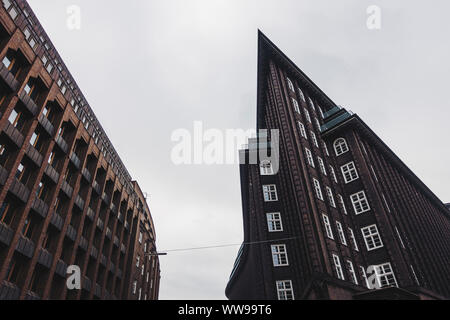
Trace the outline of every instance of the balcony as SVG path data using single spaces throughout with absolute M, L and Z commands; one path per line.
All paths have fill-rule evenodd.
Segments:
M 75 199 L 75 203 L 80 210 L 83 211 L 85 203 L 85 202 L 78 194 Z
M 32 209 L 45 219 L 47 217 L 48 211 L 48 205 L 42 200 L 38 198 L 35 198 L 32 204 Z
M 112 212 L 116 214 L 117 212 L 117 208 L 115 204 L 113 203 L 110 204 L 110 209 Z
M 87 250 L 88 245 L 88 241 L 82 236 L 81 235 L 79 246 L 81 248 L 85 251 Z
M 339 109 L 328 117 L 328 118 L 332 118 L 331 119 L 323 124 L 320 129 L 321 133 L 323 133 L 339 125 L 351 117 L 352 117 L 353 113 L 351 111 L 347 111 L 344 109 Z M 332 110 L 328 111 L 331 112 Z
M 19 82 L 16 80 L 14 76 L 9 70 L 2 62 L 0 65 L 0 76 L 10 88 L 13 92 L 16 92 L 19 86 Z
M 18 197 L 22 202 L 26 203 L 30 193 L 27 187 L 26 187 L 20 182 L 15 178 L 14 178 L 10 188 L 9 191 Z
M 20 296 L 20 289 L 16 285 L 5 280 L 0 283 L 0 300 L 18 300 Z
M 98 256 L 98 249 L 94 246 L 91 247 L 90 255 L 94 258 L 96 259 Z
M 12 229 L 8 226 L 0 222 L 0 242 L 1 242 L 7 246 L 11 245 L 10 244 L 14 233 Z
M 126 248 L 124 244 L 122 243 L 120 247 L 121 252 L 124 253 L 126 252 Z
M 92 184 L 92 187 L 97 194 L 100 195 L 101 193 L 101 192 L 100 186 L 97 181 L 94 180 Z
M 43 248 L 41 248 L 38 258 L 38 263 L 44 266 L 49 269 L 50 269 L 53 257 L 53 255 Z
M 42 163 L 43 157 L 39 152 L 39 151 L 34 148 L 31 144 L 28 144 L 26 151 L 27 156 L 39 167 L 41 167 Z
M 80 169 L 81 164 L 81 160 L 79 158 L 75 153 L 76 152 L 71 152 L 70 157 L 69 157 L 71 161 L 75 166 L 78 169 Z
M 7 121 L 3 130 L 8 137 L 9 137 L 20 149 L 24 141 L 24 138 L 21 132 L 14 127 L 9 121 Z
M 111 230 L 108 226 L 106 229 L 106 237 L 111 240 L 112 234 Z
M 54 127 L 47 117 L 43 114 L 40 114 L 38 118 L 38 121 L 49 135 L 52 137 L 54 133 Z
M 54 226 L 55 226 L 60 232 L 64 223 L 64 219 L 56 212 L 54 212 L 51 218 L 50 223 Z
M 96 226 L 101 230 L 103 230 L 104 224 L 103 220 L 100 218 L 98 218 Z
M 124 215 L 123 214 L 119 212 L 118 215 L 118 220 L 123 223 L 124 219 Z
M 72 197 L 73 189 L 67 182 L 67 181 L 63 180 L 62 182 L 61 189 L 70 199 Z
M 83 168 L 82 171 L 82 176 L 89 182 L 90 182 L 92 177 L 88 169 L 87 168 Z
M 19 95 L 19 99 L 22 101 L 25 106 L 30 112 L 35 117 L 38 112 L 38 108 L 36 104 L 31 98 L 25 91 L 22 91 Z
M 116 247 L 119 247 L 119 238 L 116 236 L 114 236 L 114 238 L 113 242 Z
M 126 220 L 124 223 L 124 227 L 127 231 L 129 228 L 129 224 Z
M 104 192 L 101 197 L 102 201 L 104 201 L 107 205 L 109 202 L 109 196 L 105 193 L 107 192 Z
M 94 220 L 95 216 L 95 212 L 89 207 L 88 206 L 87 213 L 88 214 L 86 214 L 88 218 L 92 221 Z
M 5 184 L 8 176 L 8 171 L 6 169 L 1 166 L 0 167 L 0 184 L 3 185 Z
M 19 240 L 16 247 L 16 251 L 17 251 L 27 257 L 30 258 L 32 257 L 35 247 L 34 242 L 27 238 L 23 236 L 22 235 L 19 239 Z
M 46 175 L 55 183 L 57 183 L 59 179 L 59 173 L 54 169 L 52 165 L 48 164 L 47 165 L 45 171 Z
M 75 241 L 77 233 L 77 232 L 73 226 L 69 224 L 68 229 L 67 227 L 66 235 L 70 240 Z
M 102 254 L 100 259 L 100 263 L 104 266 L 106 266 L 106 261 L 107 263 L 106 259 L 106 256 L 103 254 Z
M 65 278 L 67 274 L 67 265 L 64 261 L 60 259 L 57 264 L 56 267 L 55 272 L 60 276 Z
M 56 143 L 59 147 L 64 153 L 67 153 L 69 148 L 67 142 L 61 136 L 57 136 L 55 140 Z

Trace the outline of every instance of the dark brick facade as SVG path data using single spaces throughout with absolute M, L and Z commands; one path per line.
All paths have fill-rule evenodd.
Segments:
M 268 39 L 259 33 L 257 129 L 278 129 L 280 137 L 280 169 L 276 173 L 263 175 L 259 164 L 244 164 L 240 165 L 244 228 L 244 240 L 226 290 L 229 299 L 439 299 L 450 298 L 450 214 L 445 206 L 377 136 L 358 116 L 338 106 L 332 101 Z M 270 148 L 271 144 L 262 144 L 262 140 L 251 139 L 248 149 L 241 151 L 245 156 L 262 146 Z M 276 187 L 276 199 L 262 190 L 272 185 Z M 274 216 L 279 217 L 282 227 L 270 224 Z M 284 250 L 285 255 L 279 255 L 277 250 Z
M 2 1 L 0 9 L 0 237 L 0 299 L 158 299 L 159 267 L 158 257 L 149 253 L 156 252 L 154 226 L 146 201 L 137 183 L 132 180 L 90 107 L 26 1 Z M 69 265 L 79 265 L 82 275 L 82 290 L 68 290 L 66 286 L 66 270 Z M 143 257 L 138 267 L 135 262 L 137 255 Z

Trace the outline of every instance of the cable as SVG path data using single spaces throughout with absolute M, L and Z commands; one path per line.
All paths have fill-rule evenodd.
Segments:
M 290 240 L 300 238 L 298 237 L 288 237 L 290 238 L 285 238 L 269 240 L 246 242 L 235 244 L 227 244 L 211 246 L 196 247 L 186 248 L 181 248 L 166 250 L 160 250 L 160 252 L 170 252 L 189 251 L 198 250 L 216 248 L 228 247 L 235 246 L 246 245 L 250 245 L 264 243 L 279 241 Z

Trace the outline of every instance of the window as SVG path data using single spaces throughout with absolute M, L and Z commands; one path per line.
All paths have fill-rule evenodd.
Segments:
M 401 236 L 397 227 L 395 226 L 396 233 L 398 237 L 402 247 L 405 249 L 405 246 Z
M 323 201 L 324 200 L 319 181 L 314 178 L 313 179 L 314 187 L 317 198 Z
M 18 13 L 16 9 L 15 10 L 14 6 L 11 6 L 11 7 L 8 12 L 10 16 L 14 21 L 16 17 L 17 17 Z
M 364 280 L 365 284 L 366 287 L 370 289 L 371 287 L 369 283 L 365 268 L 363 266 L 359 266 L 360 271 L 361 275 Z
M 331 176 L 333 177 L 333 181 L 336 183 L 338 183 L 336 173 L 335 175 L 335 171 L 333 167 L 333 166 L 330 165 L 329 168 L 330 168 Z
M 336 225 L 338 232 L 338 233 L 340 240 L 343 245 L 347 245 L 347 243 L 343 229 L 342 224 L 338 221 L 336 221 Z
M 283 231 L 281 216 L 280 212 L 276 212 L 272 213 L 268 213 L 266 214 L 268 226 L 268 231 L 271 232 L 276 232 Z
M 326 190 L 327 196 L 331 206 L 335 208 L 336 208 L 336 205 L 332 191 L 330 187 L 326 186 Z
M 50 74 L 53 69 L 53 66 L 50 62 L 47 66 L 46 70 L 47 70 Z
M 359 192 L 351 195 L 350 198 L 354 208 L 355 214 L 360 214 L 362 213 L 370 210 L 370 206 L 369 205 L 364 190 Z
M 309 112 L 305 107 L 304 109 L 305 115 L 308 122 L 311 123 L 311 120 Z
M 24 31 L 25 39 L 28 40 L 31 35 L 31 34 L 28 28 L 25 28 Z
M 358 285 L 358 282 L 355 270 L 353 264 L 350 260 L 347 260 L 347 262 L 348 270 L 350 274 L 351 280 L 354 284 Z
M 139 288 L 138 296 L 138 300 L 141 300 L 141 296 L 142 288 Z
M 21 114 L 17 113 L 18 112 L 14 109 L 13 109 L 8 119 L 11 124 L 16 127 L 17 124 L 20 118 Z
M 142 232 L 139 232 L 139 243 L 142 243 L 143 237 L 143 236 Z
M 366 244 L 367 250 L 368 251 L 375 250 L 375 249 L 383 247 L 383 244 L 377 228 L 376 224 L 375 224 L 368 226 L 361 229 L 364 240 Z
M 330 222 L 328 216 L 326 214 L 322 214 L 324 224 L 326 233 L 328 238 L 335 240 L 334 239 L 333 233 L 332 231 Z
M 339 257 L 337 255 L 333 254 L 333 260 L 335 268 L 335 269 L 338 279 L 345 280 L 345 278 L 343 272 L 343 271 Z
M 298 103 L 296 99 L 292 98 L 292 101 L 294 108 L 295 111 L 300 114 L 300 111 Z
M 371 164 L 371 169 L 373 174 L 376 181 L 378 182 L 378 178 L 376 174 L 373 166 Z
M 292 81 L 288 78 L 287 77 L 287 81 L 289 89 L 293 92 L 295 92 L 295 91 Z
M 299 94 L 302 100 L 305 102 L 305 97 L 302 90 L 299 88 L 298 87 Z
M 302 137 L 305 137 L 303 138 L 308 139 L 306 132 L 305 127 L 302 122 L 298 122 L 299 129 Z
M 318 146 L 319 148 L 318 143 L 315 133 L 312 131 L 310 131 L 310 133 L 312 140 L 314 144 L 318 149 Z
M 24 170 L 25 168 L 23 164 L 21 163 L 19 163 L 16 173 L 15 178 L 16 176 L 16 179 L 20 181 L 21 178 L 25 170 Z
M 276 281 L 278 300 L 292 300 L 294 299 L 294 295 L 293 291 L 292 282 L 291 280 L 283 280 L 281 281 Z
M 146 275 L 146 282 L 150 281 L 149 280 L 149 272 L 147 272 Z
M 144 274 L 145 268 L 144 269 L 144 264 L 142 264 L 141 271 L 141 276 L 145 275 Z
M 262 160 L 260 164 L 260 174 L 263 175 L 272 175 L 274 174 L 272 165 L 270 161 L 268 160 Z
M 350 240 L 353 247 L 355 251 L 359 251 L 359 250 L 355 236 L 353 230 L 350 228 L 348 228 L 348 229 L 350 236 Z
M 390 263 L 385 263 L 374 267 L 375 268 L 375 272 L 377 276 L 378 283 L 380 287 L 380 288 L 392 286 L 396 286 L 397 288 L 397 284 L 395 276 Z
M 320 131 L 321 127 L 320 123 L 318 119 L 319 118 L 314 117 L 316 118 L 314 118 L 317 129 Z
M 132 291 L 134 295 L 135 293 L 136 295 L 137 285 L 137 280 L 134 280 L 133 285 Z
M 265 202 L 276 201 L 278 200 L 277 195 L 276 186 L 272 184 L 273 185 L 263 185 L 264 200 Z
M 354 163 L 353 161 L 341 166 L 341 171 L 344 178 L 344 180 L 346 184 L 358 179 L 359 177 Z
M 30 140 L 30 144 L 34 147 L 36 146 L 39 135 L 38 135 L 34 132 L 33 132 L 31 137 Z
M 307 160 L 310 166 L 315 167 L 314 161 L 311 151 L 307 148 L 305 148 L 306 156 L 307 156 Z
M 311 98 L 309 96 L 308 99 L 310 105 L 313 110 L 315 110 L 315 107 L 313 102 Z
M 287 254 L 286 247 L 283 243 L 279 245 L 271 245 L 271 250 L 273 261 L 273 265 L 274 267 L 281 266 L 287 266 L 288 264 L 288 259 Z
M 390 208 L 384 195 L 385 194 L 381 194 L 382 197 L 386 207 L 387 207 L 388 212 L 391 212 Z
M 136 261 L 136 267 L 139 267 L 140 260 L 140 256 L 137 256 Z
M 327 145 L 324 141 L 323 143 L 323 147 L 327 156 L 329 156 L 329 152 L 327 146 Z
M 321 171 L 324 175 L 327 175 L 324 163 L 322 159 L 322 157 L 321 159 L 318 155 L 317 160 L 318 158 L 319 167 Z
M 347 215 L 347 211 L 345 203 L 343 198 L 342 195 L 338 194 L 337 195 L 338 201 L 341 207 L 344 214 Z
M 345 139 L 343 138 L 337 138 L 339 139 L 335 140 L 334 144 L 333 144 L 336 156 L 339 156 L 349 151 L 347 143 Z
M 412 265 L 410 265 L 411 270 L 414 278 L 418 286 L 419 285 L 420 287 L 420 283 L 418 278 Z

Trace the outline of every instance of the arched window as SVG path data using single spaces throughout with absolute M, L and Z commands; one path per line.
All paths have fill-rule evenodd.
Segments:
M 339 139 L 335 140 L 334 144 L 333 144 L 336 156 L 337 156 L 341 155 L 345 153 L 350 150 L 349 149 L 346 140 L 343 138 L 337 138 Z

